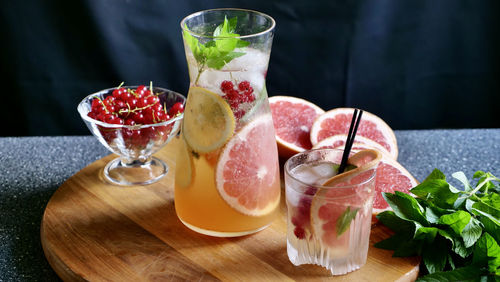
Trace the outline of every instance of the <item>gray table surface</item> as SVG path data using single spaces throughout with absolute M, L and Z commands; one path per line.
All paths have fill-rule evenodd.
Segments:
M 89 164 L 109 154 L 107 150 L 92 136 L 72 136 L 68 137 L 0 137 L 0 281 L 58 281 L 57 277 L 46 260 L 40 242 L 40 225 L 44 209 L 51 196 L 61 184 L 71 176 Z M 399 162 L 421 182 L 434 168 L 438 168 L 450 178 L 453 172 L 462 171 L 469 177 L 477 170 L 489 171 L 500 177 L 500 129 L 463 129 L 459 130 L 438 130 L 396 131 L 399 148 Z

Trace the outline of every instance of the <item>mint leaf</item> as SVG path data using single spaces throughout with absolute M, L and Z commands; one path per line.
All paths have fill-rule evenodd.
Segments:
M 194 57 L 199 64 L 202 64 L 205 59 L 203 55 L 205 47 L 203 44 L 199 43 L 199 41 L 188 32 L 188 28 L 186 24 L 185 23 L 185 28 L 183 31 L 183 37 L 186 44 L 189 48 L 193 54 Z
M 460 237 L 453 237 L 453 251 L 461 257 L 465 259 L 466 258 L 473 252 L 473 248 L 469 248 L 465 247 L 465 243 L 464 243 L 462 238 Z
M 250 42 L 242 40 L 238 40 L 236 46 L 236 48 L 242 48 L 246 47 L 250 45 Z
M 446 239 L 439 236 L 423 248 L 422 256 L 424 264 L 426 267 L 429 273 L 432 273 L 444 270 L 448 257 L 449 244 Z
M 336 224 L 337 236 L 338 237 L 341 235 L 349 228 L 352 221 L 355 217 L 357 213 L 360 209 L 358 208 L 351 210 L 352 209 L 349 205 L 346 209 L 337 220 Z
M 439 219 L 442 215 L 450 214 L 455 212 L 455 210 L 451 209 L 444 209 L 437 206 L 431 202 L 425 202 L 427 201 L 421 199 L 417 199 L 421 205 L 426 205 L 425 210 L 425 215 L 427 220 L 431 223 L 438 223 Z
M 211 68 L 213 68 L 219 70 L 225 65 L 235 58 L 245 55 L 245 53 L 239 52 L 231 52 L 227 54 L 220 54 L 219 52 L 219 55 L 210 57 L 207 61 L 207 66 Z
M 392 211 L 384 211 L 376 216 L 379 221 L 393 231 L 397 233 L 410 233 L 409 237 L 412 238 L 415 231 L 415 227 L 416 227 L 414 222 L 405 220 L 399 217 Z
M 453 269 L 452 271 L 438 272 L 432 273 L 419 278 L 415 281 L 424 282 L 437 282 L 460 281 L 474 281 L 482 274 L 482 270 L 478 267 L 473 265 Z
M 488 234 L 489 233 L 484 233 L 481 237 L 477 242 L 474 249 L 472 263 L 481 266 L 488 266 L 489 273 L 494 273 L 500 265 L 500 247 L 493 237 Z
M 472 188 L 465 174 L 461 171 L 460 171 L 452 174 L 452 178 L 453 177 L 461 182 L 464 186 L 464 190 L 467 191 L 471 191 L 472 189 Z
M 410 256 L 421 255 L 422 249 L 424 243 L 423 241 L 415 240 L 411 240 L 404 242 L 398 246 L 398 248 L 394 251 L 393 256 L 394 257 L 406 257 Z
M 481 226 L 481 224 L 477 219 L 472 217 L 468 224 L 465 226 L 461 233 L 461 235 L 463 239 L 465 247 L 468 248 L 474 245 L 476 242 L 481 236 L 483 229 Z
M 404 219 L 413 220 L 427 227 L 428 223 L 423 213 L 424 209 L 420 206 L 416 199 L 409 195 L 395 190 L 395 194 L 382 192 L 382 194 L 387 203 L 390 205 L 396 215 Z
M 488 232 L 497 242 L 498 243 L 500 243 L 500 224 L 496 223 L 489 218 L 485 216 L 481 216 L 480 218 L 479 216 L 479 221 L 483 224 L 484 228 L 484 231 Z
M 186 44 L 193 54 L 198 64 L 198 77 L 196 78 L 195 85 L 206 66 L 206 67 L 218 70 L 222 69 L 227 63 L 236 58 L 246 54 L 243 52 L 233 52 L 237 48 L 242 48 L 247 46 L 251 43 L 240 39 L 238 34 L 235 33 L 237 18 L 235 17 L 229 20 L 225 17 L 224 22 L 215 28 L 213 35 L 214 39 L 203 44 L 198 41 L 195 37 L 190 34 L 186 24 L 183 33 L 183 37 Z
M 454 204 L 460 194 L 455 193 L 450 190 L 450 186 L 445 180 L 441 179 L 429 179 L 431 180 L 426 180 L 410 190 L 410 192 L 416 195 L 421 198 L 428 200 L 433 203 L 442 208 L 453 208 Z
M 500 210 L 493 207 L 485 203 L 481 202 L 477 202 L 472 205 L 473 212 L 474 210 L 478 210 L 488 214 L 495 218 L 497 221 L 500 220 Z
M 439 229 L 434 227 L 420 227 L 416 230 L 415 234 L 414 239 L 419 240 L 421 240 L 427 243 L 430 243 L 434 242 L 434 238 L 435 239 Z
M 446 180 L 446 176 L 438 169 L 434 169 L 426 178 L 424 181 L 424 182 L 428 180 L 437 179 Z
M 499 195 L 495 193 L 491 193 L 480 198 L 480 201 L 496 209 L 499 209 L 500 211 L 500 197 Z
M 489 219 L 497 225 L 500 225 L 500 220 L 496 217 L 486 212 L 482 211 L 478 209 L 473 208 L 472 210 L 473 214 L 483 216 L 481 217 L 485 217 Z
M 447 225 L 458 235 L 460 235 L 465 226 L 468 224 L 471 219 L 471 215 L 467 212 L 463 211 L 457 211 L 457 212 L 450 214 L 441 216 L 438 223 Z
M 388 250 L 396 250 L 409 242 L 412 238 L 412 236 L 406 233 L 398 233 L 388 238 L 374 244 L 375 247 L 378 248 Z

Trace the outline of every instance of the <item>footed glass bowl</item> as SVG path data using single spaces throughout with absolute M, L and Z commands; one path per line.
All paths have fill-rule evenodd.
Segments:
M 110 88 L 98 92 L 85 97 L 79 104 L 77 109 L 81 117 L 94 136 L 108 149 L 119 156 L 107 164 L 104 169 L 104 175 L 106 179 L 112 183 L 125 186 L 150 184 L 156 182 L 168 173 L 168 166 L 161 160 L 151 155 L 156 152 L 168 143 L 179 131 L 183 113 L 178 114 L 165 121 L 152 124 L 141 124 L 131 125 L 107 123 L 90 117 L 88 115 L 92 108 L 92 101 L 96 98 L 103 102 L 106 97 L 110 96 L 116 88 Z M 159 102 L 164 108 L 169 109 L 175 104 L 180 102 L 184 106 L 186 98 L 182 95 L 173 91 L 157 87 L 153 87 L 153 93 L 159 98 Z M 122 88 L 137 89 L 137 86 L 122 86 Z

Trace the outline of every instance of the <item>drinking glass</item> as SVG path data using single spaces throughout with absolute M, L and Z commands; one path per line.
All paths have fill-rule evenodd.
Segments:
M 354 170 L 333 183 L 325 186 L 326 181 L 336 175 L 338 166 L 342 158 L 343 150 L 329 149 L 321 149 L 307 151 L 295 155 L 286 161 L 284 166 L 285 178 L 286 200 L 288 210 L 287 217 L 287 251 L 289 259 L 294 265 L 309 264 L 315 264 L 325 267 L 334 275 L 344 274 L 356 270 L 366 263 L 371 227 L 372 209 L 375 187 L 376 166 L 358 173 Z
M 197 232 L 213 236 L 228 237 L 245 235 L 259 231 L 269 225 L 277 215 L 280 198 L 280 182 L 278 157 L 273 123 L 266 90 L 265 83 L 275 24 L 271 17 L 259 12 L 240 9 L 214 9 L 194 13 L 181 20 L 181 26 L 190 79 L 190 85 L 181 132 L 182 148 L 178 154 L 175 185 L 175 206 L 178 217 L 189 228 Z

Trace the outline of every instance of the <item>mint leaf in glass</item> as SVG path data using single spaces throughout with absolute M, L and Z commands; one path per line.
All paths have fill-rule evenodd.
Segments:
M 351 206 L 348 206 L 345 211 L 341 214 L 336 223 L 337 237 L 341 236 L 350 226 L 351 223 L 354 218 L 359 210 L 359 208 L 356 208 L 351 210 Z

